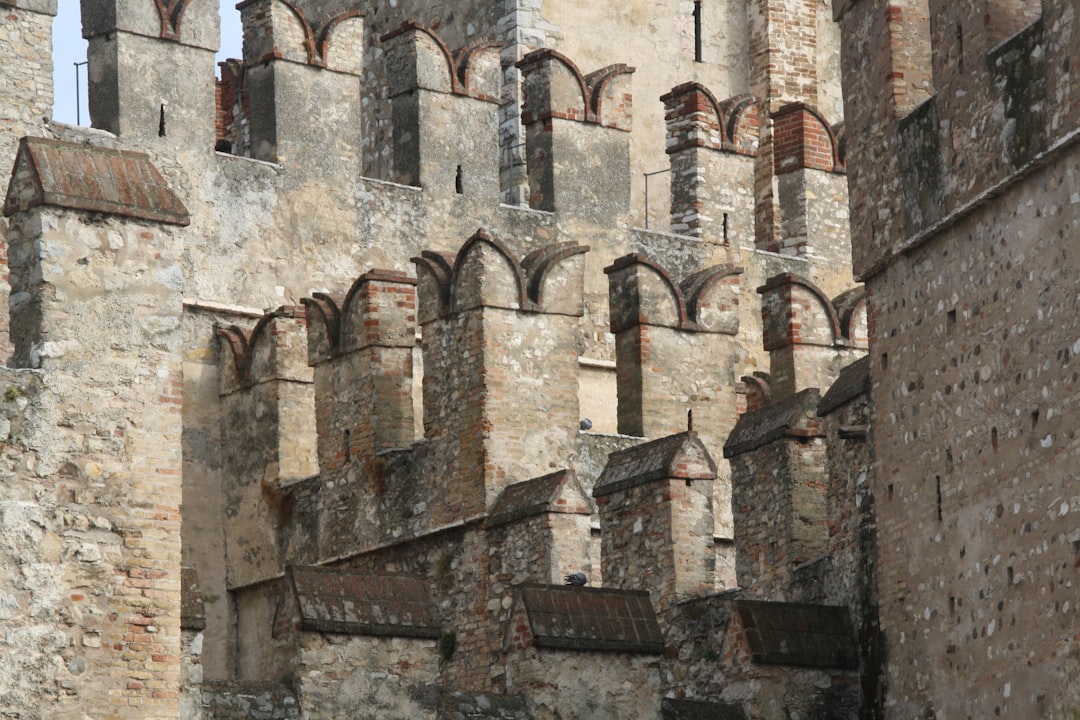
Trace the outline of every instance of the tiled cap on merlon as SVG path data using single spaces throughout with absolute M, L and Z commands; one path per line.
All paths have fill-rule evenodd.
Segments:
M 144 153 L 38 138 L 23 138 L 20 143 L 4 206 L 4 215 L 9 216 L 40 206 L 47 206 L 115 215 L 147 221 L 187 226 L 190 221 L 187 209 Z
M 504 489 L 492 507 L 485 525 L 492 527 L 546 513 L 578 514 L 589 515 L 592 511 L 588 498 L 573 470 L 565 469 L 544 476 L 511 485 Z
M 785 437 L 805 440 L 810 438 L 824 436 L 817 413 L 820 395 L 817 389 L 809 388 L 789 397 L 783 401 L 744 413 L 739 419 L 724 446 L 724 457 L 730 458 L 763 446 L 777 439 Z
M 715 479 L 717 470 L 715 462 L 695 431 L 689 431 L 665 437 L 612 453 L 593 490 L 593 497 L 597 498 L 650 482 L 669 479 L 710 480 Z
M 586 651 L 606 651 L 645 654 L 661 654 L 664 648 L 664 640 L 647 591 L 537 585 L 521 586 L 510 621 L 506 642 L 508 647 L 519 648 L 534 646 L 541 648 Z
M 422 577 L 397 573 L 374 573 L 306 566 L 288 569 L 286 592 L 291 593 L 290 601 L 282 604 L 275 619 L 275 633 L 287 625 L 297 626 L 298 630 L 357 635 L 428 638 L 440 638 L 441 631 L 428 583 Z M 281 617 L 289 613 L 293 617 Z
M 739 600 L 736 604 L 736 612 L 753 662 L 760 664 L 789 665 L 819 668 L 857 669 L 859 665 L 858 652 L 854 642 L 855 637 L 847 607 L 814 604 Z

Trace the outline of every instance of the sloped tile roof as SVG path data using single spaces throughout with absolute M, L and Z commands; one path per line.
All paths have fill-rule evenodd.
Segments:
M 802 391 L 777 403 L 744 413 L 739 419 L 724 445 L 724 457 L 730 458 L 761 446 L 786 435 L 792 435 L 802 437 L 822 435 L 820 424 L 817 420 L 817 409 L 820 397 L 817 389 L 811 388 Z
M 110 214 L 172 224 L 188 225 L 190 221 L 187 209 L 171 189 L 146 154 L 40 138 L 22 138 L 4 206 L 4 214 L 8 216 L 43 205 Z
M 715 478 L 716 472 L 715 463 L 699 440 L 696 432 L 688 431 L 655 440 L 612 453 L 593 490 L 593 496 L 598 497 L 656 480 L 673 477 L 687 477 L 687 469 L 678 467 L 676 461 L 690 445 L 695 445 L 690 454 L 698 455 L 706 468 L 704 472 L 691 472 L 692 479 L 708 477 Z
M 757 663 L 829 668 L 854 669 L 858 667 L 858 655 L 849 613 L 846 607 L 796 603 L 738 600 L 736 607 L 753 660 Z
M 393 573 L 366 573 L 315 567 L 293 567 L 289 572 L 300 613 L 301 630 L 348 634 L 435 638 L 440 637 L 441 631 L 427 581 L 422 577 Z
M 535 646 L 546 648 L 591 651 L 612 651 L 633 653 L 656 654 L 663 652 L 664 640 L 647 592 L 596 588 L 568 587 L 544 585 L 528 585 L 521 588 L 521 601 L 526 611 Z
M 546 512 L 590 514 L 590 508 L 584 492 L 572 470 L 561 470 L 544 476 L 507 486 L 498 497 L 492 508 L 487 522 L 488 527 L 511 522 L 526 517 Z M 564 490 L 564 485 L 570 501 L 568 505 L 560 505 L 558 501 Z
M 825 394 L 818 406 L 818 415 L 823 416 L 827 415 L 858 396 L 870 390 L 870 356 L 864 357 L 844 367 L 836 380 Z

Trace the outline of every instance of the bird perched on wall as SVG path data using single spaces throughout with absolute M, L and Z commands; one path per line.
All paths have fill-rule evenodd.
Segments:
M 583 572 L 575 572 L 565 577 L 565 584 L 569 586 L 578 586 L 576 587 L 585 586 L 588 582 L 588 578 Z
M 579 426 L 580 430 L 587 431 L 591 429 L 593 425 L 592 421 L 588 417 L 580 420 Z

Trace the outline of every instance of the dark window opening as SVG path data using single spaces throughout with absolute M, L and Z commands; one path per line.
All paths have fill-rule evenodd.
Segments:
M 158 136 L 161 137 L 166 137 L 165 114 L 165 106 L 163 102 L 160 106 Z
M 455 190 L 457 194 L 463 194 L 463 177 L 462 166 L 458 164 L 456 172 L 455 185 Z
M 701 0 L 695 0 L 693 12 L 694 24 L 694 42 L 695 62 L 703 62 L 702 45 L 702 4 Z

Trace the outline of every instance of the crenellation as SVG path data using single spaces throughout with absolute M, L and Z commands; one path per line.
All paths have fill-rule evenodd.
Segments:
M 755 289 L 781 273 L 799 273 L 789 304 L 793 376 L 824 388 L 875 333 L 849 272 L 835 30 L 820 0 L 599 4 L 394 0 L 247 0 L 239 5 L 245 34 L 244 58 L 221 63 L 222 79 L 211 84 L 219 18 L 211 0 L 85 1 L 94 131 L 46 124 L 47 139 L 24 140 L 5 203 L 15 361 L 27 369 L 5 374 L 0 415 L 0 560 L 19 571 L 0 579 L 2 644 L 19 658 L 19 677 L 0 680 L 0 706 L 152 718 L 346 716 L 654 719 L 691 713 L 779 718 L 783 707 L 803 715 L 857 716 L 852 638 L 873 640 L 870 588 L 858 574 L 875 572 L 867 500 L 869 401 L 840 376 L 826 397 L 841 398 L 828 415 L 782 422 L 782 436 L 715 461 L 748 420 L 784 404 L 787 375 L 767 365 L 775 337 Z M 6 84 L 24 76 L 17 63 L 0 65 L 0 112 L 41 100 Z M 787 508 L 787 532 L 773 567 L 765 539 L 775 510 Z M 1017 426 L 999 422 L 990 431 L 1003 452 L 1020 442 Z M 2 1 L 0 16 L 49 8 L 43 0 Z M 941 504 L 968 501 L 958 483 L 942 474 Z M 889 498 L 932 509 L 910 483 Z M 828 338 L 801 322 L 828 315 Z M 32 62 L 38 49 L 15 44 L 15 58 Z M 971 451 L 956 456 L 962 468 L 979 462 Z
M 758 142 L 759 105 L 751 97 L 734 97 L 720 104 L 706 87 L 696 83 L 689 83 L 677 87 L 660 98 L 666 108 L 667 148 L 671 165 L 671 231 L 728 245 L 744 243 L 753 237 L 753 171 Z M 719 177 L 731 178 L 718 189 L 712 180 Z
M 523 88 L 522 121 L 526 128 L 526 154 L 528 158 L 529 204 L 533 209 L 564 212 L 599 223 L 624 215 L 629 209 L 629 130 L 631 126 L 632 102 L 623 77 L 635 71 L 627 66 L 609 67 L 584 76 L 570 60 L 552 49 L 527 54 L 517 65 L 521 71 Z M 577 158 L 572 166 L 566 161 L 570 157 Z
M 832 302 L 815 284 L 789 272 L 772 278 L 757 291 L 762 295 L 762 322 L 764 330 L 764 347 L 770 354 L 770 396 L 777 401 L 808 388 L 828 388 L 839 374 L 841 368 L 863 355 L 866 347 L 866 305 L 859 289 L 848 290 Z M 843 320 L 837 310 L 843 310 Z

